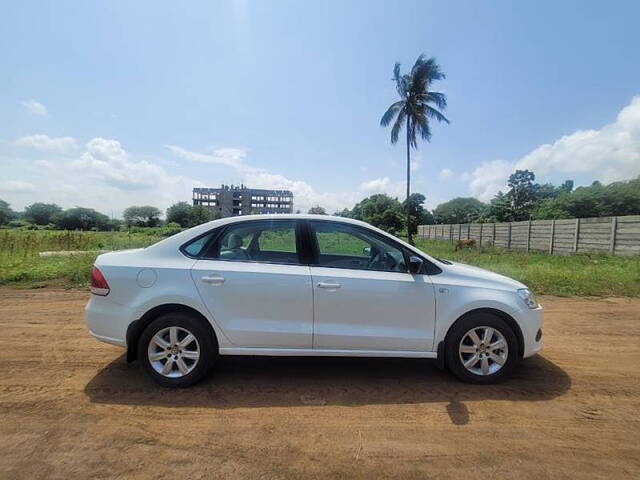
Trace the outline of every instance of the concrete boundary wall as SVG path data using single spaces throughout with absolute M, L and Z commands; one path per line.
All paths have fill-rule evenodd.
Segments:
M 619 255 L 640 255 L 640 215 L 629 216 L 523 221 L 519 222 L 424 225 L 418 226 L 418 235 L 422 238 L 450 241 L 454 242 L 461 239 L 474 239 L 479 246 L 490 246 L 529 251 L 541 251 L 553 254 L 592 253 L 607 253 Z

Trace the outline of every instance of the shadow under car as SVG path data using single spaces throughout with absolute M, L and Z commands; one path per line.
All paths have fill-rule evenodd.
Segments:
M 289 357 L 221 356 L 212 372 L 204 381 L 185 389 L 170 389 L 159 386 L 144 374 L 137 363 L 127 364 L 123 354 L 100 371 L 89 381 L 84 390 L 93 403 L 159 406 L 168 407 L 206 407 L 226 409 L 254 407 L 343 405 L 348 406 L 386 404 L 414 404 L 432 402 L 449 402 L 447 409 L 454 423 L 464 423 L 464 402 L 477 400 L 542 401 L 561 396 L 569 390 L 572 380 L 563 369 L 541 355 L 522 360 L 509 379 L 495 385 L 473 385 L 462 383 L 446 372 L 439 370 L 433 361 L 422 359 L 384 358 Z

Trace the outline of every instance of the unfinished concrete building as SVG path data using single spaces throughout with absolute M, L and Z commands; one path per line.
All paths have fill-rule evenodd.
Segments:
M 237 186 L 224 184 L 219 188 L 193 188 L 193 205 L 202 205 L 211 210 L 219 212 L 224 217 L 254 214 L 264 214 L 293 213 L 293 192 L 285 190 L 250 189 L 244 185 Z

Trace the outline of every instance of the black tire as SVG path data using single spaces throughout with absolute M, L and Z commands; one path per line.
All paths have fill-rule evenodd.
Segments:
M 210 371 L 218 355 L 218 344 L 209 327 L 203 323 L 203 320 L 183 312 L 166 313 L 153 321 L 143 330 L 138 343 L 138 358 L 144 371 L 156 382 L 164 387 L 181 388 L 188 387 L 202 380 Z M 192 360 L 185 359 L 191 369 L 188 373 L 176 378 L 171 378 L 162 374 L 155 370 L 149 359 L 148 351 L 152 338 L 158 333 L 170 327 L 179 327 L 183 336 L 185 329 L 194 336 L 197 343 L 192 343 L 192 348 L 195 344 L 199 351 L 199 358 L 191 364 Z M 178 374 L 177 364 L 171 370 Z M 160 352 L 162 349 L 157 347 Z
M 496 383 L 510 376 L 519 359 L 518 340 L 512 329 L 503 319 L 488 313 L 477 313 L 468 315 L 460 319 L 453 325 L 446 338 L 445 353 L 446 365 L 451 372 L 461 380 L 467 383 L 478 384 L 489 384 Z M 500 332 L 506 341 L 508 348 L 505 363 L 496 372 L 485 375 L 474 373 L 466 368 L 463 364 L 459 348 L 464 336 L 475 327 L 486 327 L 490 327 Z M 466 358 L 471 358 L 474 354 L 463 354 Z

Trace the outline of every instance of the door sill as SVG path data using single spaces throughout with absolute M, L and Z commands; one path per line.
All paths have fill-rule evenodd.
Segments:
M 332 349 L 299 349 L 267 348 L 219 348 L 220 355 L 245 355 L 268 356 L 312 356 L 343 357 L 391 357 L 414 358 L 437 358 L 437 352 L 417 351 L 372 350 Z

